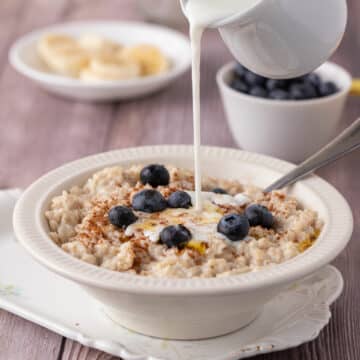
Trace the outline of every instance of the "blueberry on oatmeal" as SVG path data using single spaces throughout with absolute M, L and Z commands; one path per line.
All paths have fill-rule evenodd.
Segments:
M 150 213 L 159 212 L 165 210 L 167 207 L 167 202 L 161 193 L 155 190 L 149 189 L 145 189 L 135 194 L 132 200 L 132 206 L 134 210 Z
M 271 212 L 264 206 L 258 204 L 255 204 L 248 206 L 245 211 L 245 214 L 251 226 L 261 226 L 265 228 L 269 228 L 273 227 L 274 223 L 274 218 Z
M 190 196 L 187 192 L 183 191 L 176 191 L 169 196 L 168 200 L 168 204 L 170 208 L 183 208 L 187 209 L 191 207 L 192 205 L 191 197 Z
M 175 247 L 179 248 L 183 248 L 190 240 L 191 238 L 191 234 L 190 232 L 185 226 L 181 225 L 173 225 L 165 228 L 161 231 L 160 236 L 160 242 L 165 245 L 169 248 Z
M 248 235 L 250 227 L 249 222 L 246 216 L 237 214 L 229 214 L 224 216 L 223 216 L 218 224 L 217 228 L 218 232 L 226 236 L 229 240 L 233 241 L 237 241 L 242 240 Z
M 130 208 L 123 206 L 116 206 L 112 208 L 111 208 L 108 214 L 109 220 L 111 224 L 117 227 L 125 228 L 126 227 L 133 223 L 137 220 L 136 216 Z
M 161 186 L 165 186 L 169 185 L 170 180 L 170 176 L 168 170 L 162 165 L 156 164 L 152 164 L 143 168 L 140 173 L 140 180 L 143 185 L 149 184 L 153 187 Z

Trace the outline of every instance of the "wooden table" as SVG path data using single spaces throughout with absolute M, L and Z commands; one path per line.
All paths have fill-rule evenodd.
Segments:
M 66 162 L 91 154 L 108 150 L 138 145 L 192 143 L 191 92 L 190 77 L 188 73 L 167 90 L 142 100 L 109 104 L 88 104 L 71 102 L 49 95 L 15 72 L 8 63 L 7 54 L 9 47 L 15 39 L 31 30 L 57 22 L 82 19 L 138 19 L 132 0 L 59 0 L 55 1 L 35 0 L 0 0 L 0 188 L 19 186 L 24 187 L 49 170 Z M 334 263 L 344 275 L 345 287 L 343 295 L 332 308 L 333 317 L 328 327 L 324 330 L 316 341 L 293 350 L 257 357 L 262 360 L 298 360 L 302 359 L 323 360 L 360 360 L 360 288 L 358 280 L 360 271 L 360 176 L 359 151 L 324 170 L 319 173 L 339 189 L 351 204 L 355 217 L 355 232 L 350 244 Z M 88 348 L 6 312 L 0 310 L 0 360 L 74 360 L 115 359 L 109 355 Z M 214 78 L 216 69 L 231 57 L 215 32 L 209 32 L 204 38 L 204 59 L 202 71 L 203 144 L 223 146 L 235 146 L 226 123 Z M 334 59 L 349 70 L 356 76 L 360 76 L 360 23 L 356 15 L 360 15 L 360 4 L 358 0 L 349 0 L 350 18 L 346 36 Z M 352 98 L 348 103 L 342 126 L 348 124 L 360 115 L 360 99 Z

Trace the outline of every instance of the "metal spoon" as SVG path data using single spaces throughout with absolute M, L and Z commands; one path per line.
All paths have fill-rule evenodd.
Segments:
M 315 154 L 306 160 L 294 169 L 266 188 L 263 192 L 270 192 L 290 185 L 309 174 L 318 169 L 335 161 L 360 147 L 360 118 L 347 128 L 338 136 L 328 144 Z

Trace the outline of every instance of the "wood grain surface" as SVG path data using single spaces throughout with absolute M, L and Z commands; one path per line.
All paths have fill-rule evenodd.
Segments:
M 17 186 L 24 187 L 49 170 L 71 160 L 106 150 L 149 144 L 192 143 L 191 92 L 190 75 L 186 74 L 167 90 L 141 100 L 109 104 L 94 104 L 76 103 L 52 96 L 44 92 L 12 69 L 7 60 L 8 49 L 15 39 L 36 28 L 59 22 L 83 19 L 141 19 L 134 6 L 135 0 L 0 0 L 0 188 Z M 329 325 L 315 341 L 292 350 L 261 356 L 257 360 L 360 360 L 360 287 L 359 282 L 360 258 L 360 157 L 358 151 L 319 173 L 339 189 L 351 204 L 355 219 L 355 231 L 351 243 L 334 263 L 341 271 L 345 279 L 344 293 L 332 308 L 333 317 Z M 115 358 L 66 339 L 41 327 L 0 310 L 0 360 L 106 360 Z M 234 143 L 226 123 L 214 77 L 217 69 L 231 57 L 216 32 L 210 31 L 205 36 L 203 46 L 204 50 L 202 72 L 202 121 L 203 131 L 202 140 L 204 144 L 234 147 Z M 355 76 L 360 77 L 360 1 L 348 0 L 350 19 L 345 39 L 334 57 L 335 61 L 344 66 Z M 360 115 L 360 98 L 350 98 L 343 119 L 342 128 Z

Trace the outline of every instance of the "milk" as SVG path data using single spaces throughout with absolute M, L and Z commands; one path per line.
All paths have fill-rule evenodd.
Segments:
M 201 39 L 205 28 L 227 17 L 247 11 L 252 6 L 258 2 L 258 0 L 188 0 L 185 7 L 185 14 L 189 20 L 190 30 L 190 35 L 192 54 L 192 83 L 193 105 L 193 118 L 194 140 L 194 163 L 195 185 L 195 204 L 196 210 L 200 211 L 202 208 L 201 185 L 201 172 L 200 149 L 201 142 L 200 109 L 200 70 L 201 48 Z

